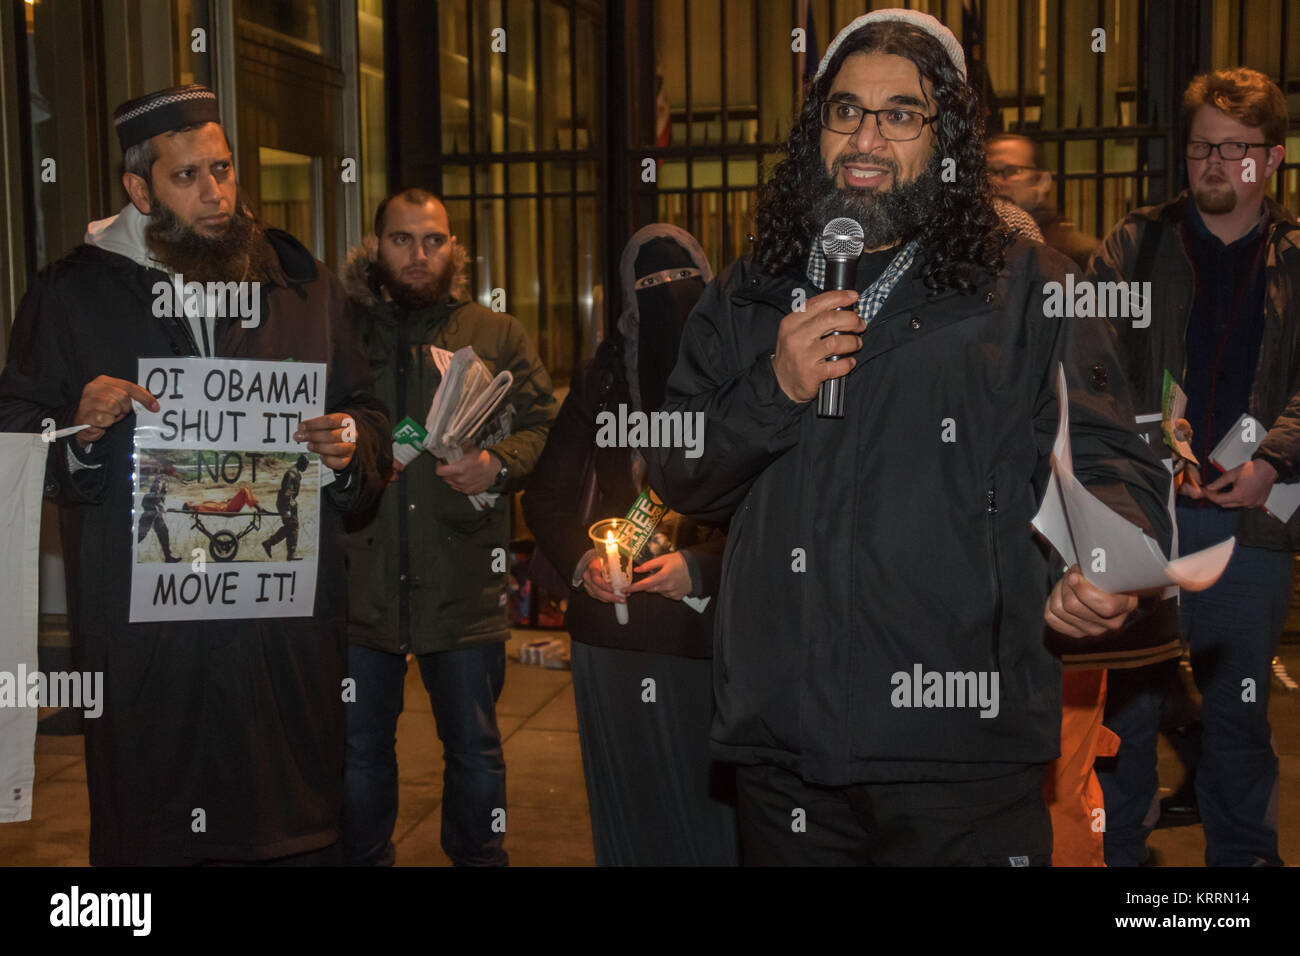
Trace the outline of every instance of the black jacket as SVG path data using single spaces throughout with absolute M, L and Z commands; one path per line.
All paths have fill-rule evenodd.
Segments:
M 631 402 L 622 362 L 609 338 L 573 382 L 522 500 L 524 517 L 541 550 L 570 584 L 578 562 L 592 545 L 586 529 L 598 519 L 624 516 L 636 497 L 630 448 L 596 448 L 597 413 Z M 680 601 L 642 592 L 628 595 L 629 624 L 618 625 L 613 607 L 590 597 L 581 586 L 571 591 L 564 624 L 575 640 L 591 645 L 703 658 L 710 657 L 725 534 L 720 525 L 678 516 L 676 545 L 693 565 L 694 596 L 711 597 L 702 614 Z M 588 522 L 580 515 L 585 465 L 593 450 L 597 492 Z
M 346 673 L 344 538 L 341 512 L 361 508 L 379 492 L 381 469 L 387 471 L 389 429 L 384 408 L 371 396 L 369 367 L 357 344 L 345 299 L 336 281 L 288 233 L 269 231 L 281 268 L 266 286 L 261 325 L 245 330 L 237 317 L 218 320 L 215 353 L 221 357 L 328 363 L 326 410 L 350 412 L 357 425 L 357 453 L 347 473 L 322 492 L 314 617 L 128 624 L 132 546 L 132 415 L 115 424 L 93 445 L 91 459 L 103 467 L 70 473 L 62 442 L 48 456 L 46 494 L 59 502 L 71 624 L 80 668 L 104 673 L 103 716 L 85 721 L 87 770 L 92 816 L 90 860 L 95 865 L 179 864 L 205 858 L 262 859 L 322 848 L 338 839 L 344 747 L 343 679 Z M 197 354 L 184 320 L 154 317 L 152 288 L 164 275 L 104 249 L 82 245 L 41 272 L 21 302 L 12 337 L 10 359 L 0 378 L 0 431 L 39 431 L 46 415 L 63 427 L 72 423 L 84 385 L 100 374 L 136 381 L 138 357 Z M 194 833 L 196 808 L 204 810 L 206 830 Z
M 1160 411 L 1164 370 L 1169 370 L 1181 383 L 1186 371 L 1186 331 L 1194 295 L 1192 267 L 1180 233 L 1190 196 L 1187 192 L 1162 205 L 1138 209 L 1114 228 L 1092 261 L 1090 277 L 1100 281 L 1135 279 L 1151 281 L 1151 326 L 1135 329 L 1132 320 L 1114 319 L 1121 359 L 1131 383 L 1138 412 Z M 1267 198 L 1270 219 L 1265 257 L 1265 326 L 1248 411 L 1268 429 L 1268 436 L 1254 456 L 1265 460 L 1277 470 L 1279 483 L 1300 480 L 1300 226 L 1287 210 Z M 1275 550 L 1300 550 L 1300 510 L 1285 524 L 1261 509 L 1239 509 L 1237 537 L 1243 544 Z M 1159 228 L 1148 267 L 1136 276 L 1140 248 L 1150 229 Z
M 868 781 L 978 778 L 1046 762 L 1058 754 L 1061 695 L 1060 662 L 1044 645 L 1043 611 L 1051 579 L 1047 550 L 1029 526 L 1045 487 L 1057 416 L 1057 367 L 1064 362 L 1070 390 L 1075 474 L 1113 507 L 1168 545 L 1167 473 L 1132 430 L 1132 404 L 1104 321 L 1045 319 L 1043 284 L 1063 277 L 1068 260 L 1040 244 L 1018 241 L 1008 252 L 1004 273 L 967 295 L 952 291 L 930 298 L 914 264 L 864 335 L 857 366 L 846 378 L 846 418 L 819 420 L 813 403 L 797 405 L 782 392 L 769 360 L 801 275 L 765 276 L 746 260 L 734 265 L 710 286 L 688 323 L 664 409 L 706 412 L 703 457 L 687 460 L 678 449 L 651 452 L 652 481 L 672 506 L 688 514 L 731 519 L 715 637 L 715 755 L 731 762 L 776 764 L 826 786 Z M 926 671 L 999 673 L 998 716 L 983 718 L 975 708 L 895 708 L 893 674 Z

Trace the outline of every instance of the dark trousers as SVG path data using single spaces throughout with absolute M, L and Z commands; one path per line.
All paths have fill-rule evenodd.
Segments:
M 505 763 L 494 709 L 505 679 L 505 646 L 502 641 L 417 657 L 422 679 L 429 694 L 440 741 L 445 751 L 441 820 L 441 846 L 455 865 L 485 866 L 506 865 L 509 860 L 504 845 L 506 800 Z M 356 700 L 347 704 L 347 751 L 344 782 L 344 854 L 349 865 L 391 865 L 395 857 L 392 838 L 398 808 L 398 772 L 395 747 L 396 724 L 403 707 L 403 688 L 406 672 L 405 656 L 353 645 L 349 649 L 349 674 L 356 682 Z
M 709 742 L 713 698 L 710 660 L 594 646 L 572 642 L 574 692 L 597 865 L 683 865 L 736 866 L 739 856 L 733 767 L 713 762 Z M 646 683 L 653 679 L 653 700 Z
M 269 549 L 282 540 L 286 541 L 286 553 L 289 558 L 293 557 L 296 551 L 299 531 L 298 511 L 295 507 L 292 511 L 281 512 L 282 523 L 280 528 L 265 540 L 266 545 Z
M 738 767 L 737 778 L 743 861 L 748 865 L 860 866 L 1051 866 L 1052 832 L 1050 816 L 1041 794 L 1044 767 L 1038 766 L 1007 776 L 978 781 L 864 784 L 828 788 L 808 783 L 794 772 L 767 765 Z
M 1159 816 L 1158 791 L 1158 736 L 1163 698 L 1177 677 L 1178 659 L 1139 668 L 1109 670 L 1104 724 L 1121 739 L 1115 757 L 1099 759 L 1096 770 L 1103 794 L 1105 815 L 1104 850 L 1106 866 L 1139 866 L 1147 859 L 1146 841 Z
M 1209 590 L 1181 595 L 1180 624 L 1190 652 L 1194 679 L 1202 696 L 1203 737 L 1196 781 L 1197 800 L 1206 838 L 1206 864 L 1214 867 L 1281 863 L 1277 848 L 1278 764 L 1267 714 L 1273 658 L 1293 591 L 1291 553 L 1238 546 L 1223 576 Z M 1106 856 L 1108 865 L 1135 865 L 1145 859 L 1145 829 L 1136 815 L 1156 798 L 1155 749 L 1161 687 L 1137 685 L 1126 692 L 1113 713 L 1108 705 L 1107 725 L 1122 738 L 1115 774 L 1100 775 L 1107 809 Z M 1237 511 L 1177 507 L 1180 552 L 1190 553 L 1234 536 Z M 1134 673 L 1133 682 L 1156 678 L 1148 667 Z
M 164 557 L 171 557 L 169 533 L 165 520 L 165 516 L 163 512 L 146 510 L 142 513 L 139 523 L 137 542 L 143 542 L 149 531 L 154 530 L 162 550 Z

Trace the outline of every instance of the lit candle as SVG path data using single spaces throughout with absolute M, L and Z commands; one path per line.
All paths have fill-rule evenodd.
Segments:
M 605 537 L 606 565 L 610 577 L 611 587 L 616 594 L 623 596 L 627 581 L 621 566 L 620 553 L 613 532 L 609 531 Z M 623 603 L 615 603 L 616 618 L 620 624 L 627 624 L 629 619 L 627 605 Z

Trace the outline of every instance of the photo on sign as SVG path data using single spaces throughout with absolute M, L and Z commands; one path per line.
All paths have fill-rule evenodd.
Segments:
M 320 468 L 318 455 L 292 452 L 271 453 L 240 450 L 176 450 L 140 449 L 135 498 L 136 564 L 191 562 L 196 548 L 214 562 L 277 562 L 316 559 Z

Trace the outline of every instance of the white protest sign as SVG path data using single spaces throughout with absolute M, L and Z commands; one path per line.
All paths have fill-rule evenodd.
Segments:
M 320 458 L 292 437 L 302 421 L 323 415 L 326 372 L 324 364 L 189 358 L 140 359 L 138 382 L 155 396 L 161 408 L 157 414 L 136 406 L 133 536 L 134 546 L 130 621 L 148 621 L 308 616 L 313 613 L 317 572 L 321 471 Z

